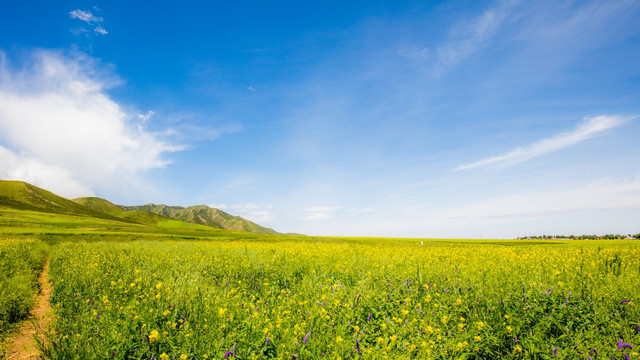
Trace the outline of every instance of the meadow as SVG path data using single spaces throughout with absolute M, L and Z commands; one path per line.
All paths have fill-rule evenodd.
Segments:
M 318 238 L 299 236 L 258 236 L 248 238 L 194 241 L 177 240 L 105 241 L 56 241 L 50 248 L 52 300 L 57 320 L 43 349 L 45 357 L 55 359 L 268 359 L 559 359 L 638 358 L 640 311 L 637 304 L 640 293 L 640 248 L 634 240 L 602 241 L 516 241 L 431 240 L 391 239 Z

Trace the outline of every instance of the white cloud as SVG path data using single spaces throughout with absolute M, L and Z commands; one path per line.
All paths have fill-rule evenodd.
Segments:
M 304 211 L 309 212 L 327 212 L 336 211 L 342 209 L 342 207 L 340 206 L 319 206 L 315 207 L 312 207 L 304 209 Z
M 564 133 L 545 139 L 539 141 L 525 147 L 517 148 L 505 154 L 492 157 L 468 164 L 458 166 L 455 170 L 465 170 L 489 165 L 500 164 L 506 166 L 515 164 L 521 162 L 555 151 L 565 148 L 598 135 L 606 130 L 613 128 L 620 125 L 631 118 L 626 118 L 619 116 L 611 116 L 603 115 L 593 118 L 586 118 L 572 131 Z
M 257 91 L 251 86 L 249 86 L 248 89 L 249 90 L 253 92 Z
M 98 23 L 103 22 L 103 18 L 102 17 L 98 17 L 94 15 L 89 11 L 85 11 L 79 9 L 75 10 L 74 10 L 69 13 L 71 17 L 72 18 L 80 20 L 89 23 Z
M 103 28 L 100 24 L 104 22 L 104 19 L 93 14 L 89 11 L 85 11 L 78 9 L 69 12 L 71 18 L 80 20 L 93 27 L 94 32 L 98 34 L 104 35 L 108 34 L 107 30 Z
M 271 211 L 273 205 L 259 205 L 252 202 L 248 202 L 243 204 L 234 204 L 230 206 L 230 210 L 232 211 L 233 215 L 237 215 L 249 220 L 257 223 L 261 225 L 267 224 L 271 222 L 275 219 L 275 213 Z
M 313 207 L 305 208 L 304 211 L 311 214 L 302 217 L 301 219 L 307 221 L 312 220 L 322 220 L 331 219 L 335 217 L 332 213 L 344 208 L 341 206 L 315 206 Z
M 145 114 L 140 114 L 142 113 L 137 114 L 137 118 L 144 122 L 147 122 L 155 113 L 155 111 L 150 110 Z
M 98 26 L 94 28 L 94 32 L 99 34 L 104 35 L 108 34 L 108 31 L 100 26 Z
M 212 204 L 208 204 L 209 207 L 221 210 L 224 210 L 228 208 L 229 207 L 225 204 L 219 203 L 221 204 L 215 203 L 210 203 Z
M 147 170 L 164 167 L 170 162 L 163 158 L 163 154 L 181 149 L 163 142 L 133 122 L 134 116 L 124 112 L 119 105 L 108 96 L 106 89 L 119 81 L 111 76 L 100 75 L 101 69 L 92 59 L 85 56 L 68 57 L 54 52 L 40 50 L 34 52 L 30 64 L 21 69 L 12 68 L 4 61 L 0 62 L 0 144 L 4 150 L 3 159 L 14 158 L 20 161 L 1 161 L 0 174 L 7 177 L 21 178 L 48 188 L 66 188 L 65 194 L 73 193 L 72 189 L 77 188 L 79 192 L 89 193 L 88 189 L 119 190 L 122 186 L 129 190 L 140 186 L 142 172 Z M 6 57 L 0 52 L 0 60 Z
M 302 220 L 309 221 L 318 220 L 322 220 L 331 219 L 334 217 L 333 216 L 325 212 L 318 212 L 302 217 Z

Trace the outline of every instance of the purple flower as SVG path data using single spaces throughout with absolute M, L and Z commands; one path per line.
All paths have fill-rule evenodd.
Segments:
M 547 296 L 549 296 L 552 289 L 553 288 L 549 288 L 547 291 Z
M 149 360 L 154 360 L 155 356 L 155 354 L 154 352 L 151 356 L 151 359 Z
M 599 356 L 599 353 L 596 348 L 592 348 L 592 349 L 596 356 Z
M 96 314 L 98 321 L 100 319 L 100 315 L 98 312 L 97 315 Z
M 361 294 L 358 294 L 357 298 L 356 299 L 356 304 L 358 302 L 361 296 Z
M 630 302 L 630 300 L 626 299 L 622 299 L 620 302 L 620 304 L 627 303 L 625 302 Z
M 361 354 L 360 349 L 359 343 L 357 339 L 355 340 L 356 344 L 356 351 L 359 356 Z
M 265 345 L 266 347 L 269 343 L 269 339 L 267 336 Z
M 373 314 L 369 314 L 367 317 L 367 322 L 369 322 L 372 315 Z M 639 328 L 639 333 L 640 331 L 640 326 Z
M 311 332 L 310 330 L 305 336 L 303 340 L 303 344 L 306 344 L 309 336 L 310 336 Z
M 553 351 L 554 357 L 558 358 L 557 357 L 557 347 L 554 347 Z
M 292 358 L 293 359 L 297 359 L 298 358 L 295 354 L 291 354 Z
M 516 335 L 514 339 L 516 344 L 518 343 L 518 338 Z
M 627 348 L 633 349 L 633 346 L 631 344 L 622 342 L 622 339 L 619 339 L 618 344 L 618 351 L 622 350 L 625 347 L 629 347 Z
M 627 356 L 629 355 L 625 353 L 624 356 L 625 360 L 630 360 L 629 356 Z
M 223 356 L 223 358 L 227 358 L 228 356 L 233 354 L 233 351 L 227 351 Z

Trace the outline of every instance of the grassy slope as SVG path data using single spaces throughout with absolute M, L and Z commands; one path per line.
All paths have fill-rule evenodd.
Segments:
M 57 214 L 78 215 L 88 216 L 119 221 L 128 221 L 105 213 L 88 208 L 48 191 L 27 183 L 19 181 L 6 181 L 0 180 L 0 207 L 34 211 Z

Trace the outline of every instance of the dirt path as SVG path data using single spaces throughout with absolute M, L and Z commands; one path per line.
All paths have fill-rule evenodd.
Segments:
M 16 334 L 8 342 L 9 348 L 6 359 L 11 360 L 36 359 L 40 358 L 36 342 L 36 332 L 39 338 L 43 340 L 43 330 L 48 328 L 52 320 L 53 312 L 49 301 L 51 293 L 51 285 L 48 279 L 49 267 L 49 259 L 47 259 L 38 280 L 41 287 L 40 293 L 37 297 L 36 306 L 31 312 L 31 319 L 27 320 L 20 328 Z

